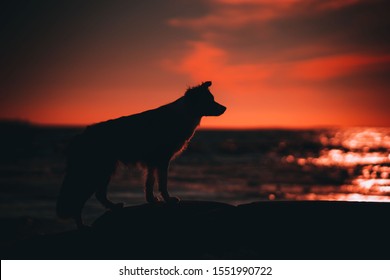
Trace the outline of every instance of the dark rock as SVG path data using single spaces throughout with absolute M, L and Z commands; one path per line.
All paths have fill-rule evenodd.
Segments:
M 236 206 L 214 202 L 183 201 L 177 204 L 147 204 L 129 207 L 113 212 L 107 212 L 95 221 L 90 230 L 64 232 L 59 234 L 42 235 L 19 242 L 4 252 L 2 258 L 9 259 L 376 259 L 389 258 L 390 244 L 387 240 L 389 233 L 387 223 L 390 212 L 390 204 L 384 203 L 353 202 L 301 201 L 286 201 L 260 202 Z
M 235 214 L 235 207 L 231 205 L 222 203 L 212 202 L 181 201 L 177 204 L 169 204 L 163 203 L 151 204 L 147 204 L 125 208 L 119 211 L 112 212 L 108 212 L 98 219 L 93 225 L 94 230 L 99 236 L 109 237 L 109 246 L 104 246 L 104 251 L 109 251 L 115 254 L 119 248 L 123 248 L 127 252 L 120 253 L 125 258 L 130 259 L 134 258 L 149 259 L 177 259 L 184 258 L 188 259 L 201 258 L 205 255 L 210 253 L 219 236 L 225 220 Z
M 247 204 L 238 206 L 238 215 L 246 226 L 244 227 L 247 234 L 246 242 L 244 246 L 246 250 L 253 258 L 280 259 L 371 259 L 390 258 L 390 246 L 387 240 L 390 232 L 388 226 L 388 216 L 390 212 L 390 203 L 360 202 L 322 201 L 270 201 Z

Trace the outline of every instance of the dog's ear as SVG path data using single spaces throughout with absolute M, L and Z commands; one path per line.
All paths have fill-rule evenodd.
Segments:
M 211 81 L 207 81 L 202 84 L 203 87 L 207 87 L 207 88 L 211 86 L 212 84 L 212 82 Z

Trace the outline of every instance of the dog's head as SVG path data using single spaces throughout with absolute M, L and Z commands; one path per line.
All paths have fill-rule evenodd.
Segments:
M 214 101 L 214 97 L 209 90 L 209 88 L 212 84 L 212 81 L 207 81 L 198 86 L 188 89 L 185 94 L 185 99 L 188 103 L 191 109 L 198 114 L 202 116 L 218 116 L 222 115 L 225 111 L 226 107 Z

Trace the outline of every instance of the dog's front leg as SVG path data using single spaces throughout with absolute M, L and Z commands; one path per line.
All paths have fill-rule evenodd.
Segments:
M 147 169 L 147 175 L 145 185 L 145 191 L 146 201 L 149 203 L 153 203 L 158 202 L 158 198 L 154 196 L 154 192 L 153 192 L 155 180 L 155 168 L 149 167 Z
M 179 198 L 170 196 L 167 189 L 168 171 L 169 161 L 168 163 L 160 165 L 157 170 L 158 176 L 158 184 L 161 195 L 166 202 L 170 202 L 177 203 L 179 200 Z

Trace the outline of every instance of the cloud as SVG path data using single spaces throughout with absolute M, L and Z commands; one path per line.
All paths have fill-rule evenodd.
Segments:
M 178 62 L 166 61 L 165 64 L 170 70 L 182 73 L 188 74 L 194 82 L 208 79 L 217 80 L 222 84 L 225 89 L 238 88 L 249 93 L 257 91 L 262 81 L 268 79 L 272 73 L 265 65 L 261 64 L 241 63 L 235 64 L 229 62 L 229 53 L 222 49 L 204 42 L 189 42 L 188 44 L 190 51 Z
M 201 41 L 197 42 L 189 42 L 188 45 L 190 49 L 186 55 L 178 62 L 166 61 L 165 64 L 170 70 L 189 75 L 193 81 L 201 81 L 207 79 L 216 79 L 228 89 L 235 89 L 249 93 L 256 93 L 263 87 L 271 87 L 282 81 L 285 86 L 290 86 L 302 82 L 311 82 L 328 81 L 345 76 L 349 76 L 359 72 L 374 68 L 381 69 L 381 65 L 386 65 L 390 63 L 390 55 L 343 54 L 339 55 L 318 56 L 313 58 L 303 58 L 296 60 L 276 61 L 244 63 L 234 63 L 229 59 L 234 55 L 223 49 Z
M 219 27 L 236 28 L 245 25 L 261 22 L 265 22 L 279 18 L 295 16 L 310 13 L 318 13 L 330 10 L 340 9 L 363 1 L 365 0 L 333 0 L 323 1 L 301 0 L 290 0 L 282 1 L 262 0 L 213 0 L 209 2 L 210 12 L 203 16 L 195 18 L 173 18 L 168 21 L 169 24 L 176 27 L 184 27 L 196 29 L 218 28 Z
M 196 79 L 203 75 L 215 76 L 229 83 L 243 84 L 248 83 L 262 84 L 266 81 L 280 80 L 280 76 L 292 80 L 329 80 L 350 75 L 358 71 L 370 70 L 373 66 L 388 63 L 390 54 L 386 46 L 388 40 L 382 38 L 381 27 L 389 25 L 388 20 L 373 20 L 362 23 L 361 19 L 372 19 L 370 12 L 377 11 L 380 18 L 385 15 L 380 12 L 383 7 L 379 4 L 368 4 L 363 0 L 323 1 L 293 0 L 289 1 L 249 0 L 240 1 L 231 0 L 212 0 L 209 12 L 197 18 L 173 18 L 168 22 L 173 26 L 198 30 L 198 39 L 187 41 L 184 47 L 188 50 L 184 56 L 172 58 L 172 69 L 187 74 Z M 373 38 L 372 31 L 379 31 L 378 38 Z
M 291 79 L 316 80 L 327 80 L 338 77 L 353 74 L 354 72 L 358 72 L 373 66 L 378 66 L 382 64 L 390 63 L 390 55 L 369 55 L 349 54 L 341 55 L 325 57 L 319 57 L 312 59 L 304 60 L 297 63 L 293 64 L 289 71 Z

